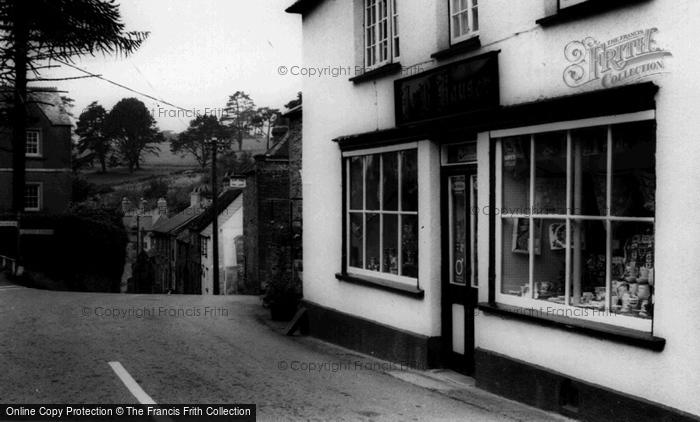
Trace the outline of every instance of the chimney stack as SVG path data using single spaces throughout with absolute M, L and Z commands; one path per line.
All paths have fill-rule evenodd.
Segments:
M 163 198 L 161 196 L 157 202 L 157 206 L 158 214 L 162 215 L 166 215 L 167 213 L 167 201 Z
M 190 195 L 190 199 L 191 201 L 190 206 L 195 207 L 199 207 L 201 202 L 200 188 L 196 187 L 198 188 L 194 188 Z
M 129 200 L 125 197 L 124 197 L 122 201 L 122 212 L 123 210 L 124 214 L 128 214 L 131 209 L 131 204 Z

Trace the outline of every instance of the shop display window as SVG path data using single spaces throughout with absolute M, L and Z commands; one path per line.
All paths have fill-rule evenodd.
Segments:
M 601 124 L 586 126 L 578 122 L 544 125 L 518 133 L 515 129 L 496 139 L 497 165 L 497 258 L 498 300 L 513 305 L 533 307 L 534 311 L 563 316 L 588 318 L 607 323 L 650 331 L 653 316 L 655 276 L 654 272 L 655 160 L 655 124 L 648 113 L 637 113 L 627 122 L 619 116 L 599 120 Z
M 346 158 L 347 186 L 347 227 L 346 236 L 348 273 L 383 277 L 394 280 L 415 283 L 418 275 L 418 213 L 417 150 L 413 149 L 381 151 L 377 153 L 357 155 Z

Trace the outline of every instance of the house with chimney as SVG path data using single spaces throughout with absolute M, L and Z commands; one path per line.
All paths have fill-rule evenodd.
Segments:
M 55 88 L 37 88 L 28 92 L 27 104 L 26 151 L 26 180 L 24 189 L 24 212 L 44 212 L 59 213 L 65 211 L 69 206 L 72 191 L 71 160 L 71 121 L 62 101 L 59 91 Z M 12 203 L 12 185 L 13 173 L 11 131 L 9 127 L 1 127 L 0 132 L 0 212 L 10 210 Z M 10 94 L 7 87 L 0 87 L 6 91 L 0 93 L 0 98 L 6 98 Z
M 192 249 L 188 224 L 204 212 L 210 202 L 206 196 L 210 196 L 208 188 L 198 187 L 190 194 L 190 206 L 169 218 L 157 221 L 151 229 L 151 236 L 155 250 L 154 293 L 177 293 L 198 294 L 201 289 L 197 280 L 201 277 L 200 273 L 199 250 L 196 254 Z
M 218 242 L 217 248 L 219 269 L 218 291 L 220 295 L 233 294 L 239 291 L 238 267 L 236 245 L 236 241 L 243 233 L 243 202 L 242 189 L 228 187 L 217 199 L 217 209 L 211 206 L 188 225 L 190 252 L 190 278 L 195 288 L 193 294 L 211 295 L 215 294 L 214 283 L 214 267 L 213 220 L 217 218 Z

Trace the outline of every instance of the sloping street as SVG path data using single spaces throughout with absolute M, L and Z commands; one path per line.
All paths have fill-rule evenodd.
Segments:
M 5 284 L 0 285 L 0 365 L 3 373 L 0 394 L 4 403 L 64 403 L 137 404 L 138 400 L 109 364 L 118 362 L 156 403 L 186 403 L 257 404 L 259 420 L 468 420 L 473 421 L 562 420 L 470 388 L 432 378 L 430 373 L 404 370 L 396 365 L 346 351 L 304 336 L 286 337 L 283 333 L 284 324 L 269 322 L 269 312 L 261 306 L 258 296 L 207 296 L 98 294 L 44 291 Z

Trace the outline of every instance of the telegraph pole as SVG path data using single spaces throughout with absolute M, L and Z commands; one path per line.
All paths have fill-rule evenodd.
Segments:
M 211 147 L 212 155 L 212 173 L 211 177 L 212 181 L 212 202 L 213 212 L 212 231 L 213 275 L 213 295 L 219 295 L 219 266 L 218 243 L 218 202 L 216 165 L 217 151 L 219 142 L 216 137 L 212 137 L 210 140 L 206 141 Z

